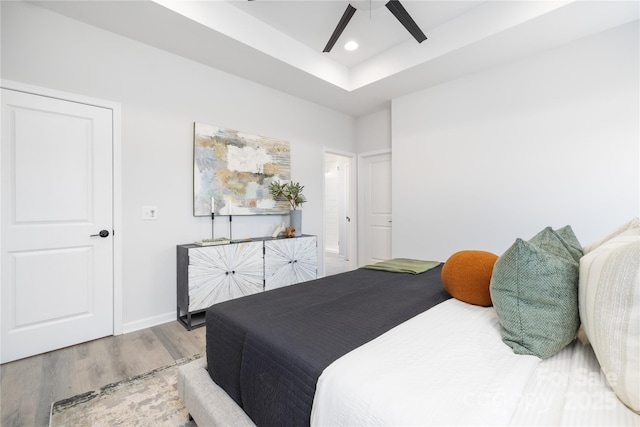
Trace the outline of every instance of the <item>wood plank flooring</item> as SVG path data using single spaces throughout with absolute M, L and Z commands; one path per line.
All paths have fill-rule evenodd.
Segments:
M 324 272 L 325 276 L 333 275 L 345 272 L 352 270 L 356 268 L 355 266 L 352 267 L 350 261 L 345 261 L 344 257 L 334 253 L 326 251 L 324 254 L 324 259 L 325 265 Z
M 53 402 L 95 389 L 114 382 L 120 381 L 168 364 L 176 360 L 205 352 L 205 327 L 187 331 L 178 321 L 122 335 L 108 337 L 1 365 L 0 370 L 0 427 L 48 426 L 50 406 Z

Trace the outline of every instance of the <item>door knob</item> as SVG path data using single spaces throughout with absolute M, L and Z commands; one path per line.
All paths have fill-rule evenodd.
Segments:
M 90 235 L 90 237 L 98 237 L 105 238 L 109 236 L 109 231 L 107 230 L 101 230 L 98 234 Z

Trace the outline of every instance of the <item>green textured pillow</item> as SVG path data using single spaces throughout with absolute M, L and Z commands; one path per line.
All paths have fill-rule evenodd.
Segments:
M 558 352 L 573 340 L 579 326 L 578 301 L 578 279 L 579 263 L 568 248 L 569 244 L 559 234 L 548 227 L 528 241 L 518 239 L 495 263 L 490 286 L 491 297 L 498 316 L 501 327 L 502 340 L 518 354 L 534 355 L 543 359 L 550 357 Z
M 568 225 L 555 231 L 562 239 L 573 258 L 578 262 L 583 255 L 583 250 L 581 245 L 571 227 Z

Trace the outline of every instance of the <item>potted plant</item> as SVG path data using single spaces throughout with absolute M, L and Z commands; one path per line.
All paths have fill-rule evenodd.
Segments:
M 270 184 L 269 189 L 270 193 L 275 200 L 287 200 L 291 207 L 290 216 L 290 226 L 295 228 L 295 236 L 301 236 L 301 211 L 296 209 L 307 201 L 305 197 L 302 193 L 304 186 L 297 182 L 282 183 L 279 181 L 275 181 Z

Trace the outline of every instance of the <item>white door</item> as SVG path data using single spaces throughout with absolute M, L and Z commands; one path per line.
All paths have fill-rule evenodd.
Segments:
M 113 334 L 113 257 L 112 110 L 108 109 L 10 90 L 2 89 L 2 137 L 0 154 L 1 176 L 1 233 L 0 240 L 1 270 L 1 314 L 0 359 L 2 363 Z
M 361 157 L 361 171 L 363 218 L 363 230 L 361 242 L 361 264 L 368 264 L 390 259 L 392 254 L 391 247 L 392 215 L 391 208 L 392 204 L 391 193 L 391 152 Z

